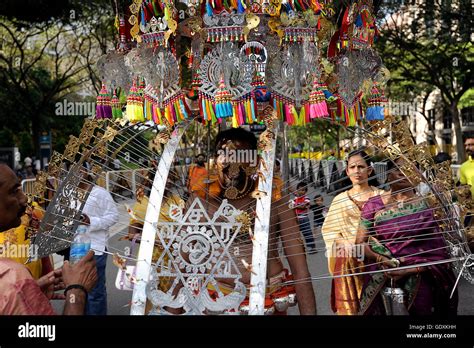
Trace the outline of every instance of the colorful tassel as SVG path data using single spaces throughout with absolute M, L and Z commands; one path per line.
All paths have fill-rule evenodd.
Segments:
M 251 97 L 250 100 L 250 104 L 252 120 L 252 123 L 255 123 L 257 121 L 256 114 L 256 103 L 254 101 L 254 97 Z
M 112 118 L 112 111 L 110 98 L 105 85 L 104 82 L 97 98 L 96 109 L 96 119 L 111 118 Z
M 371 93 L 368 99 L 368 106 L 366 110 L 366 114 L 365 116 L 366 120 L 370 121 L 379 120 L 384 120 L 384 105 L 387 101 L 387 100 L 383 92 L 378 90 L 376 83 L 374 83 L 371 89 Z
M 313 89 L 310 94 L 308 104 L 304 107 L 307 107 L 309 111 L 309 116 L 311 119 L 315 118 L 328 117 L 329 115 L 328 109 L 327 107 L 325 95 L 319 82 L 315 79 L 313 83 Z
M 112 117 L 115 119 L 124 117 L 123 116 L 120 102 L 116 94 L 116 93 L 115 89 L 113 95 L 111 102 L 112 113 Z
M 126 114 L 126 118 L 131 122 L 144 122 L 143 102 L 143 98 L 139 93 L 135 81 L 134 81 L 127 98 Z
M 237 0 L 238 5 L 237 12 L 240 14 L 245 12 L 246 5 L 245 7 L 244 2 L 244 0 Z
M 215 96 L 215 108 L 216 118 L 222 118 L 231 117 L 233 114 L 232 106 L 231 93 L 227 89 L 223 78 L 221 78 L 219 88 Z
M 213 10 L 210 4 L 209 0 L 207 0 L 206 3 L 206 12 L 209 17 L 212 17 L 213 15 Z
M 185 103 L 181 97 L 178 102 L 179 104 L 180 110 L 182 114 L 184 119 L 187 119 L 189 116 L 188 110 L 187 109 Z

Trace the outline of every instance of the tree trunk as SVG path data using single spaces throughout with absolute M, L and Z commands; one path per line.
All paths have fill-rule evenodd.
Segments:
M 31 128 L 33 144 L 34 153 L 33 155 L 37 157 L 38 158 L 40 158 L 40 146 L 39 142 L 41 130 L 41 123 L 39 114 L 34 114 L 31 116 L 33 116 L 31 120 Z M 31 154 L 26 154 L 30 157 Z
M 437 149 L 441 149 L 441 148 L 436 138 L 436 119 L 435 115 L 434 118 L 433 122 L 430 117 L 427 116 L 426 112 L 427 112 L 426 108 L 426 104 L 429 97 L 431 93 L 427 93 L 424 97 L 423 99 L 422 110 L 422 115 L 425 119 L 427 121 L 428 127 L 429 132 L 431 132 L 431 138 L 435 145 Z
M 456 101 L 453 101 L 450 107 L 450 111 L 453 119 L 454 128 L 456 140 L 456 147 L 458 162 L 459 164 L 463 163 L 466 159 L 464 148 L 462 133 L 460 118 L 460 116 L 458 108 L 458 100 L 454 100 Z

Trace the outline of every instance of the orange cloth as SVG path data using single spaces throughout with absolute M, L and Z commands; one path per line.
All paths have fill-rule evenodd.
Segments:
M 221 191 L 217 178 L 214 174 L 208 174 L 208 170 L 204 167 L 195 165 L 190 168 L 188 178 L 188 189 L 190 193 L 194 193 L 202 199 L 205 199 L 206 197 L 207 190 L 209 190 L 209 196 L 218 196 Z M 212 182 L 209 184 L 205 184 L 208 179 Z
M 190 168 L 188 178 L 188 190 L 197 194 L 202 198 L 201 196 L 205 191 L 206 184 L 203 182 L 207 179 L 208 173 L 206 168 L 196 165 L 195 165 Z
M 333 278 L 332 282 L 331 297 L 331 307 L 333 311 L 339 315 L 358 315 L 360 304 L 360 297 L 362 292 L 363 282 L 363 278 L 360 276 L 348 276 L 346 277 Z M 335 257 L 334 275 L 341 275 L 362 272 L 364 264 L 353 257 L 341 257 Z

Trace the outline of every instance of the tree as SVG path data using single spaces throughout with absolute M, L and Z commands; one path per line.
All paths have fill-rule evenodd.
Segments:
M 338 149 L 337 152 L 339 152 L 339 140 L 343 138 L 344 131 L 342 126 L 336 124 L 330 121 L 322 119 L 317 119 L 304 126 L 294 126 L 288 129 L 288 135 L 289 141 L 292 146 L 301 145 L 301 151 L 324 151 L 329 148 Z
M 55 114 L 55 103 L 81 90 L 89 90 L 91 95 L 97 93 L 100 87 L 100 82 L 95 72 L 95 63 L 100 56 L 106 53 L 114 41 L 113 18 L 113 10 L 108 6 L 104 6 L 100 3 L 91 3 L 87 2 L 78 9 L 67 11 L 67 18 L 41 18 L 39 22 L 0 17 L 0 36 L 2 40 L 0 54 L 0 81 L 1 87 L 0 100 L 4 106 L 0 115 L 0 122 L 14 134 L 26 129 L 31 134 L 33 150 L 37 155 L 39 151 L 39 137 L 44 130 L 59 129 L 63 131 L 80 129 L 77 124 L 82 124 L 82 116 L 66 119 Z
M 459 110 L 459 102 L 464 94 L 474 86 L 474 46 L 470 41 L 473 19 L 470 1 L 462 0 L 454 1 L 429 0 L 424 2 L 416 1 L 416 5 L 403 6 L 400 10 L 386 16 L 382 24 L 381 35 L 377 47 L 393 77 L 392 86 L 400 83 L 412 88 L 413 94 L 420 93 L 426 98 L 429 93 L 435 89 L 439 90 L 442 105 L 444 109 L 450 112 L 454 125 L 458 157 L 461 162 L 465 160 Z

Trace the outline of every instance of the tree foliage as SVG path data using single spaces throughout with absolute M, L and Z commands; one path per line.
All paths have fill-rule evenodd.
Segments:
M 0 121 L 4 127 L 2 141 L 2 146 L 10 146 L 16 144 L 24 155 L 39 154 L 39 137 L 43 131 L 53 131 L 53 144 L 58 146 L 57 150 L 61 150 L 70 134 L 78 134 L 84 115 L 55 116 L 55 104 L 64 100 L 78 97 L 76 93 L 82 91 L 82 95 L 95 95 L 101 85 L 94 69 L 97 59 L 111 48 L 114 41 L 113 12 L 111 6 L 104 6 L 99 2 L 84 2 L 80 8 L 71 1 L 67 13 L 61 13 L 56 17 L 32 17 L 27 14 L 19 17 L 0 17 L 0 100 L 3 106 L 0 112 Z M 30 141 L 25 141 L 24 133 L 30 134 Z
M 444 110 L 451 113 L 455 129 L 458 156 L 463 161 L 464 155 L 459 110 L 459 101 L 466 92 L 474 86 L 474 47 L 471 41 L 473 19 L 471 2 L 464 0 L 429 0 L 424 2 L 418 1 L 412 2 L 389 14 L 381 22 L 381 35 L 376 47 L 383 58 L 385 64 L 392 73 L 389 89 L 390 96 L 403 99 L 408 98 L 412 100 L 417 96 L 424 96 L 425 100 L 432 91 L 438 90 Z

